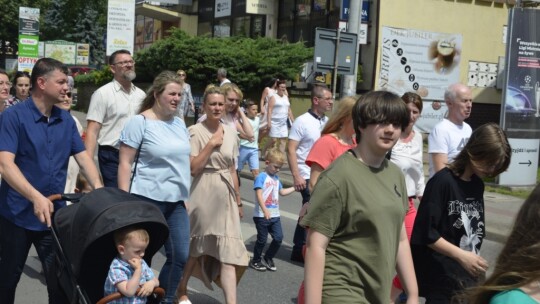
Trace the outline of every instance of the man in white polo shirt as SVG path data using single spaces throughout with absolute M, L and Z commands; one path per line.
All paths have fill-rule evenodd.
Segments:
M 428 138 L 429 168 L 429 176 L 431 177 L 443 168 L 456 157 L 466 144 L 472 133 L 472 128 L 464 120 L 469 117 L 472 109 L 472 93 L 469 87 L 459 83 L 451 85 L 446 89 L 444 97 L 448 108 L 448 116 L 436 125 L 431 132 Z
M 333 99 L 332 94 L 327 86 L 318 85 L 314 85 L 311 94 L 311 108 L 295 120 L 290 131 L 288 143 L 288 160 L 290 169 L 293 176 L 295 190 L 300 192 L 302 196 L 302 205 L 310 201 L 309 183 L 310 173 L 310 167 L 306 165 L 305 161 L 314 143 L 320 138 L 322 130 L 329 119 L 323 114 L 332 109 L 333 103 Z M 294 245 L 291 256 L 291 260 L 303 263 L 302 248 L 305 243 L 306 237 L 305 229 L 297 223 L 293 240 Z
M 110 69 L 114 76 L 112 81 L 96 90 L 92 96 L 87 116 L 87 131 L 85 141 L 86 150 L 93 159 L 96 147 L 98 144 L 98 162 L 105 187 L 117 187 L 118 155 L 120 133 L 128 119 L 139 112 L 140 106 L 142 101 L 146 95 L 143 91 L 131 83 L 136 78 L 135 69 L 135 63 L 129 51 L 125 50 L 118 50 L 111 54 L 109 58 Z

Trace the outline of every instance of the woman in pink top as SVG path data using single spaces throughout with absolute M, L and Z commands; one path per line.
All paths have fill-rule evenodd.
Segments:
M 338 109 L 332 115 L 322 131 L 321 136 L 314 144 L 306 160 L 306 164 L 311 167 L 310 180 L 309 184 L 310 190 L 312 190 L 321 172 L 327 168 L 330 164 L 342 154 L 356 145 L 354 138 L 355 133 L 352 122 L 351 111 L 357 99 L 349 96 L 341 99 L 338 105 Z
M 356 102 L 356 98 L 348 96 L 341 99 L 336 110 L 327 123 L 321 133 L 322 136 L 317 140 L 310 151 L 306 160 L 306 164 L 311 167 L 309 186 L 310 190 L 312 190 L 321 172 L 327 168 L 332 162 L 348 150 L 356 146 L 355 137 L 355 133 L 352 121 L 352 109 Z M 297 299 L 297 304 L 304 304 L 304 282 L 302 282 Z M 306 212 L 310 203 L 305 203 L 299 213 L 300 220 Z

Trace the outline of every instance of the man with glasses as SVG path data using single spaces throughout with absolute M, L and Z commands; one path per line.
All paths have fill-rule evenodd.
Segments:
M 87 116 L 87 130 L 85 143 L 88 154 L 93 158 L 95 154 L 96 145 L 98 145 L 98 161 L 104 185 L 108 187 L 117 187 L 117 178 L 119 151 L 119 144 L 118 139 L 126 121 L 131 117 L 139 112 L 140 106 L 142 101 L 146 96 L 144 92 L 131 83 L 136 78 L 135 67 L 135 63 L 129 51 L 125 50 L 118 50 L 111 54 L 109 58 L 109 65 L 114 77 L 112 81 L 95 91 L 92 96 Z
M 306 165 L 305 161 L 314 143 L 320 138 L 321 132 L 329 118 L 325 116 L 325 112 L 330 111 L 333 105 L 333 99 L 332 94 L 327 86 L 319 85 L 314 85 L 311 94 L 311 108 L 304 114 L 298 117 L 294 122 L 290 131 L 288 143 L 288 160 L 290 169 L 293 176 L 295 190 L 300 192 L 302 196 L 302 205 L 310 201 L 309 183 L 310 173 L 310 167 Z M 306 237 L 305 229 L 297 223 L 293 240 L 294 244 L 291 256 L 291 260 L 303 263 L 302 248 L 305 243 Z

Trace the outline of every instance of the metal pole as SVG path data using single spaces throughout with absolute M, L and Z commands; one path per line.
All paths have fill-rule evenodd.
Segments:
M 356 49 L 355 56 L 355 71 L 354 75 L 345 75 L 343 78 L 341 90 L 341 97 L 348 96 L 352 96 L 356 95 L 357 79 L 359 56 L 359 44 Z M 359 27 L 361 22 L 362 4 L 363 0 L 350 0 L 349 14 L 348 25 L 348 32 L 358 34 Z
M 337 34 L 335 46 L 334 62 L 333 77 L 333 88 L 332 93 L 334 100 L 336 97 L 337 75 L 338 65 L 338 55 L 340 40 L 340 32 L 341 32 L 338 28 L 337 30 Z

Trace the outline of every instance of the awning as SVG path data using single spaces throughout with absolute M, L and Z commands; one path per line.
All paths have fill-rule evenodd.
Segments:
M 164 8 L 146 3 L 137 3 L 135 11 L 136 15 L 140 15 L 163 21 L 176 22 L 180 20 L 183 14 Z

